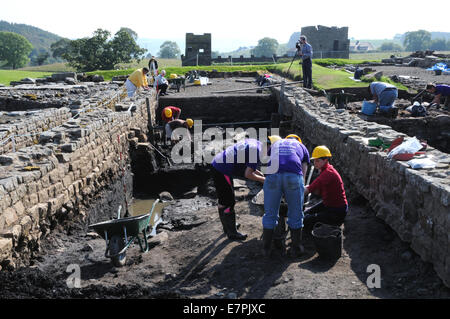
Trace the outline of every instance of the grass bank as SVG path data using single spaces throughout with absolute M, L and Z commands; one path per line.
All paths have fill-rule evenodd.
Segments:
M 9 70 L 0 70 L 0 84 L 2 84 L 6 86 L 9 86 L 11 81 L 19 81 L 24 78 L 30 77 L 31 78 L 43 78 L 51 75 L 53 73 L 49 72 L 39 72 L 29 71 Z
M 318 90 L 324 89 L 325 90 L 336 88 L 355 87 L 367 87 L 370 81 L 364 82 L 355 81 L 349 78 L 353 76 L 353 74 L 340 70 L 335 70 L 324 67 L 320 65 L 316 64 L 315 59 L 312 68 L 313 87 Z M 269 71 L 288 77 L 294 80 L 300 80 L 302 73 L 302 66 L 297 63 L 299 62 L 294 62 L 291 67 L 288 75 L 287 73 L 290 63 L 281 64 L 269 67 Z M 390 83 L 401 89 L 408 89 L 400 83 L 396 83 L 384 76 L 381 81 Z

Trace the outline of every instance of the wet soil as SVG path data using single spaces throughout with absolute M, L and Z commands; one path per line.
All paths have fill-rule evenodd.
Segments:
M 388 226 L 378 219 L 362 199 L 351 202 L 349 214 L 343 226 L 343 244 L 342 257 L 334 261 L 324 261 L 318 256 L 311 236 L 304 238 L 305 255 L 296 259 L 283 256 L 275 252 L 270 260 L 262 257 L 262 243 L 260 239 L 262 231 L 261 209 L 249 201 L 262 187 L 253 182 L 236 180 L 235 187 L 238 202 L 236 208 L 241 232 L 248 234 L 247 240 L 241 242 L 228 240 L 222 231 L 214 198 L 203 195 L 188 199 L 177 199 L 164 209 L 164 223 L 158 226 L 158 234 L 150 240 L 151 248 L 148 253 L 141 253 L 137 244 L 128 249 L 126 266 L 119 268 L 113 267 L 109 259 L 104 257 L 105 242 L 81 227 L 75 232 L 55 232 L 44 242 L 40 256 L 31 267 L 0 273 L 0 298 L 203 298 L 210 299 L 243 298 L 287 299 L 298 298 L 450 298 L 450 291 L 435 274 L 431 264 L 423 262 Z M 381 270 L 381 288 L 369 289 L 366 283 L 372 272 L 367 272 L 367 267 L 373 264 L 379 265 Z M 73 264 L 80 266 L 81 288 L 68 288 L 66 281 L 69 277 L 68 266 Z

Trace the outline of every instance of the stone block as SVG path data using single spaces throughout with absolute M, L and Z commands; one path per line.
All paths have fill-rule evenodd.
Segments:
M 4 259 L 11 254 L 11 251 L 13 247 L 13 239 L 7 238 L 0 238 L 0 258 L 3 259 Z
M 25 214 L 25 208 L 22 202 L 20 201 L 19 201 L 12 207 L 15 209 L 16 213 L 19 217 Z
M 4 227 L 9 227 L 18 222 L 18 217 L 14 208 L 10 207 L 7 207 L 0 215 L 0 226 L 4 225 Z

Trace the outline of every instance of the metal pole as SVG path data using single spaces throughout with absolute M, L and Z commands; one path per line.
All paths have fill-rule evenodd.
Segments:
M 210 93 L 224 93 L 233 92 L 244 91 L 253 90 L 258 89 L 256 90 L 263 88 L 268 88 L 281 86 L 281 84 L 274 84 L 276 85 L 271 85 L 262 87 L 258 87 L 241 89 L 230 90 L 220 91 L 214 91 Z M 284 84 L 286 85 L 290 85 L 294 84 L 303 83 L 303 81 L 296 81 L 292 82 L 288 82 Z

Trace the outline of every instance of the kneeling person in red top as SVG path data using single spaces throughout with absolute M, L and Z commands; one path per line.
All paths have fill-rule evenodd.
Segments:
M 348 204 L 342 179 L 339 174 L 329 162 L 329 158 L 332 156 L 329 150 L 326 146 L 317 146 L 313 151 L 311 159 L 314 159 L 314 167 L 320 171 L 320 174 L 310 185 L 306 186 L 305 195 L 312 193 L 322 196 L 322 201 L 318 204 L 305 211 L 304 223 L 305 231 L 310 233 L 315 223 L 319 222 L 331 225 L 339 226 L 343 223 L 348 210 Z

